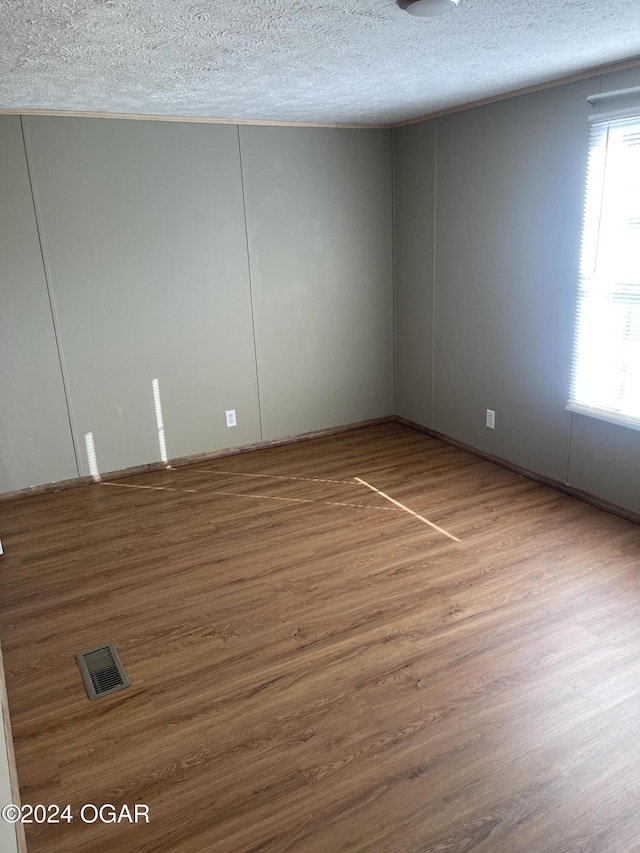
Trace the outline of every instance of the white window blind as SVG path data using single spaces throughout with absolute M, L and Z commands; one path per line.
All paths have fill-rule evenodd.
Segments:
M 591 123 L 590 140 L 573 358 L 568 409 L 635 428 L 640 430 L 640 109 L 637 114 L 615 117 L 595 116 Z

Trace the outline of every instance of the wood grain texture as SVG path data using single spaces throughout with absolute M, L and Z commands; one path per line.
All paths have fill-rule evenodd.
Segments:
M 101 481 L 126 478 L 133 475 L 166 469 L 167 465 L 175 467 L 203 462 L 274 446 L 284 445 L 330 435 L 336 435 L 356 429 L 397 421 L 395 415 L 390 415 L 363 421 L 316 430 L 309 432 L 256 442 L 252 444 L 219 449 L 214 451 L 169 459 L 167 463 L 158 461 L 115 471 L 100 473 Z M 0 493 L 0 502 L 13 500 L 88 485 L 95 483 L 93 476 L 82 476 L 7 492 Z
M 598 508 L 617 515 L 640 525 L 640 515 L 630 510 L 612 503 L 590 493 L 518 465 L 505 459 L 475 448 L 447 435 L 423 426 L 415 422 L 400 416 L 395 417 L 396 422 L 409 427 L 502 467 L 542 484 L 584 501 Z
M 640 821 L 635 797 L 640 787 L 640 527 L 398 424 L 389 424 L 0 505 L 0 524 L 6 549 L 0 576 L 0 629 L 23 802 L 52 804 L 147 803 L 150 807 L 150 825 L 81 824 L 26 827 L 29 853 L 89 853 L 301 851 L 544 853 L 584 850 L 618 853 L 639 849 Z M 132 688 L 91 703 L 87 700 L 73 653 L 114 640 L 132 681 Z M 453 542 L 355 481 L 359 477 L 462 540 Z

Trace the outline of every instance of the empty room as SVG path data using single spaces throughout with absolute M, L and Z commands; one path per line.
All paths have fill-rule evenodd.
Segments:
M 235 2 L 96 0 L 22 0 L 0 12 L 0 853 L 334 853 L 556 853 L 640 851 L 640 409 L 640 7 L 634 0 L 500 3 L 495 0 L 247 0 Z

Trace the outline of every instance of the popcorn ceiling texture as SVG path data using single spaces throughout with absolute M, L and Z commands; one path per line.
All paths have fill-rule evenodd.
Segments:
M 640 54 L 640 0 L 462 0 L 459 9 L 438 19 L 418 19 L 401 10 L 392 0 L 104 0 L 6 0 L 0 4 L 0 108 L 159 114 L 253 120 L 376 123 L 395 122 Z

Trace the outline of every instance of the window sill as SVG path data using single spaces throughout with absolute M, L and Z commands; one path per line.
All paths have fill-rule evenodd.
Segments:
M 626 416 L 607 411 L 574 404 L 570 404 L 566 406 L 566 410 L 571 412 L 576 413 L 614 424 L 620 426 L 640 431 L 640 421 Z

